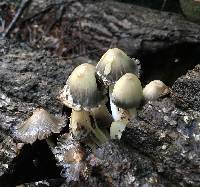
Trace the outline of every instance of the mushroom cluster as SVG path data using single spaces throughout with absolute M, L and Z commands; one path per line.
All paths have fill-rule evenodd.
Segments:
M 97 144 L 105 142 L 109 137 L 114 138 L 120 138 L 122 132 L 125 128 L 126 124 L 133 118 L 137 116 L 137 108 L 141 105 L 142 101 L 154 100 L 167 93 L 169 88 L 162 82 L 157 80 L 151 82 L 143 89 L 139 79 L 140 75 L 140 63 L 137 59 L 131 58 L 118 48 L 114 48 L 108 50 L 101 58 L 97 64 L 96 67 L 90 64 L 82 64 L 75 68 L 69 77 L 59 97 L 62 103 L 66 106 L 72 109 L 70 121 L 70 129 L 73 135 L 81 141 L 85 141 L 91 134 Z M 108 110 L 106 104 L 108 94 L 110 106 Z M 108 135 L 108 128 L 110 131 L 110 135 Z M 111 114 L 109 113 L 109 109 L 111 110 Z
M 143 90 L 140 80 L 139 81 L 141 68 L 139 60 L 131 58 L 118 48 L 114 48 L 108 50 L 101 58 L 95 67 L 94 65 L 87 63 L 82 64 L 76 67 L 68 78 L 64 87 L 60 92 L 59 99 L 63 105 L 71 109 L 71 114 L 69 126 L 71 135 L 80 142 L 90 144 L 93 142 L 98 145 L 107 141 L 110 137 L 120 139 L 122 133 L 129 121 L 137 116 L 137 109 L 142 103 L 151 100 L 155 100 L 169 92 L 168 88 L 161 80 L 155 80 L 146 85 Z M 62 119 L 65 117 L 56 117 L 50 114 L 44 109 L 41 108 L 34 111 L 33 115 L 15 129 L 14 136 L 22 142 L 32 144 L 38 139 L 40 140 L 45 139 L 53 133 L 59 133 L 66 124 L 66 119 Z M 108 99 L 110 104 L 107 109 L 106 103 L 107 104 Z
M 77 180 L 81 172 L 84 176 L 87 168 L 84 158 L 85 158 L 85 153 L 81 146 L 83 145 L 87 146 L 91 149 L 95 149 L 99 145 L 110 139 L 120 139 L 127 123 L 133 118 L 137 117 L 137 111 L 141 104 L 142 103 L 157 99 L 169 93 L 169 89 L 161 80 L 155 80 L 146 85 L 143 90 L 140 80 L 140 62 L 136 59 L 128 57 L 123 51 L 117 48 L 113 49 L 109 49 L 102 57 L 95 67 L 94 65 L 87 63 L 82 64 L 75 68 L 68 78 L 64 87 L 60 92 L 59 99 L 64 106 L 71 109 L 71 114 L 69 122 L 69 133 L 66 133 L 57 139 L 57 145 L 52 142 L 48 137 L 53 133 L 60 133 L 64 126 L 66 126 L 68 119 L 64 116 L 54 116 L 42 108 L 36 109 L 31 116 L 24 122 L 15 128 L 13 134 L 20 142 L 33 144 L 37 139 L 41 140 L 45 139 L 55 156 L 58 162 L 58 165 L 63 165 L 62 175 L 69 180 Z M 67 174 L 71 172 L 71 176 Z
M 143 101 L 155 100 L 169 92 L 168 88 L 161 80 L 155 80 L 146 85 L 143 90 L 140 80 L 140 63 L 137 59 L 131 58 L 118 48 L 114 48 L 108 50 L 101 58 L 95 67 L 94 65 L 87 63 L 82 64 L 75 68 L 68 78 L 64 87 L 60 93 L 59 98 L 63 105 L 68 106 L 72 110 L 69 124 L 70 132 L 79 142 L 94 142 L 98 145 L 104 142 L 109 138 L 120 138 L 123 130 L 129 121 L 137 116 L 137 109 Z M 52 133 L 59 133 L 66 124 L 62 118 L 55 117 L 53 116 L 43 109 L 36 109 L 32 116 L 15 129 L 14 135 L 24 143 L 31 143 L 31 144 L 37 140 L 45 139 Z M 110 106 L 108 110 L 106 105 L 108 100 L 107 95 L 109 99 Z M 111 114 L 109 111 L 110 108 Z

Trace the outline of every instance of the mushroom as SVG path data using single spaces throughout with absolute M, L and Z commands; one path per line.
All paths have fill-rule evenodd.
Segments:
M 130 58 L 121 50 L 117 48 L 112 48 L 114 49 L 109 49 L 102 57 L 98 63 L 96 67 L 97 72 L 98 76 L 102 79 L 105 85 L 109 86 L 109 95 L 111 98 L 111 94 L 113 90 L 113 86 L 118 79 L 122 76 L 127 73 L 132 73 L 138 76 L 139 76 L 140 70 L 140 64 L 139 60 Z M 113 116 L 114 114 L 116 109 L 114 103 L 113 105 L 112 100 L 110 100 L 110 105 L 112 113 Z
M 105 89 L 101 86 L 100 82 L 97 78 L 94 66 L 88 63 L 84 63 L 75 68 L 69 77 L 60 95 L 60 99 L 63 104 L 73 109 L 72 112 L 70 126 L 74 135 L 78 136 L 80 138 L 82 134 L 87 133 L 92 131 L 97 138 L 102 142 L 106 141 L 107 139 L 106 137 L 96 124 L 92 125 L 90 119 L 89 121 L 89 116 L 92 109 L 97 108 L 105 104 L 106 100 L 106 95 Z M 84 127 L 85 129 L 81 128 Z
M 104 88 L 99 83 L 100 79 L 99 81 L 96 76 L 95 68 L 92 64 L 85 63 L 76 67 L 73 71 L 69 77 L 63 90 L 61 91 L 60 98 L 63 104 L 77 111 L 83 110 L 88 111 L 90 111 L 92 107 L 93 108 L 98 107 L 105 103 L 106 98 L 106 94 Z
M 14 136 L 21 141 L 25 143 L 29 143 L 31 144 L 35 142 L 38 138 L 40 140 L 45 139 L 53 133 L 59 133 L 61 130 L 66 124 L 64 118 L 58 117 L 56 117 L 52 115 L 42 108 L 39 108 L 35 110 L 30 118 L 29 118 L 24 122 L 15 128 L 15 130 L 13 133 Z
M 155 81 L 152 81 L 144 87 L 143 92 L 144 100 L 147 101 L 152 101 L 158 99 L 158 98 L 167 94 L 171 91 L 169 89 L 162 81 L 158 80 L 153 80 Z
M 124 75 L 115 83 L 113 91 L 111 95 L 111 99 L 115 108 L 115 110 L 113 110 L 113 116 L 115 121 L 120 120 L 129 121 L 131 117 L 132 118 L 135 117 L 137 114 L 136 108 L 140 105 L 141 102 L 143 97 L 142 92 L 142 88 L 140 80 L 137 77 L 137 76 L 131 73 L 127 73 Z

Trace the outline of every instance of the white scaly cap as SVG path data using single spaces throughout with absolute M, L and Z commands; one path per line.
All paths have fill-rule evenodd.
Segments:
M 139 62 L 137 59 L 132 59 L 126 55 L 123 51 L 117 48 L 112 48 L 114 49 L 109 49 L 101 58 L 96 67 L 97 71 L 97 74 L 100 76 L 104 83 L 105 84 L 109 86 L 113 84 L 122 76 L 127 73 L 132 73 L 138 76 L 139 76 L 140 71 Z
M 24 122 L 20 125 L 16 127 L 15 131 L 13 133 L 16 138 L 25 143 L 29 143 L 31 144 L 35 142 L 38 138 L 40 140 L 45 139 L 53 133 L 59 133 L 66 124 L 66 122 L 64 118 L 62 117 L 56 117 L 52 115 L 45 110 L 41 108 L 37 108 L 33 113 L 31 117 L 30 117 Z
M 169 89 L 162 81 L 158 80 L 153 80 L 155 81 L 152 81 L 144 87 L 143 91 L 143 95 L 145 100 L 148 101 L 150 100 L 151 101 L 155 100 L 162 96 L 163 96 L 169 93 Z
M 95 70 L 95 66 L 92 65 L 87 63 L 84 63 L 75 68 L 74 70 L 69 77 L 67 81 L 65 86 L 60 95 L 60 99 L 64 105 L 65 105 L 78 111 L 83 109 L 84 110 L 89 111 L 93 108 L 101 106 L 105 102 L 106 98 L 105 94 L 106 94 L 105 90 L 101 81 L 97 78 Z

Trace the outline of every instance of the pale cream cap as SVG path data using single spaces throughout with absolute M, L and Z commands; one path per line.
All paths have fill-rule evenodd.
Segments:
M 136 75 L 129 73 L 127 73 L 121 77 L 116 83 L 114 86 L 114 87 L 111 98 L 114 104 L 118 107 L 126 109 L 133 108 L 137 108 L 140 104 L 143 97 L 142 92 L 142 88 L 140 80 L 138 79 Z
M 74 109 L 75 110 L 80 110 L 84 109 L 89 111 L 92 108 L 98 107 L 104 103 L 105 103 L 106 97 L 106 91 L 104 87 L 103 88 L 103 83 L 97 78 L 95 70 L 95 66 L 92 65 L 87 63 L 84 63 L 75 68 L 74 70 L 69 77 L 67 81 L 65 86 L 60 95 L 60 100 L 67 106 Z
M 152 101 L 158 99 L 160 97 L 165 95 L 169 93 L 169 89 L 162 81 L 158 80 L 153 80 L 155 81 L 152 81 L 144 87 L 143 92 L 144 99 L 148 101 L 148 100 Z
M 101 78 L 103 80 L 104 84 L 109 85 L 113 84 L 122 76 L 127 73 L 132 73 L 137 75 L 138 77 L 139 75 L 139 65 L 138 67 L 139 61 L 135 59 L 132 59 L 126 55 L 123 51 L 117 48 L 112 48 L 114 49 L 109 49 L 101 58 L 96 67 L 97 71 L 97 73 Z
M 66 124 L 65 118 L 63 117 L 56 117 L 52 115 L 45 110 L 41 108 L 37 108 L 33 113 L 31 117 L 30 117 L 24 122 L 21 125 L 17 126 L 13 134 L 16 138 L 25 143 L 29 143 L 31 144 L 35 142 L 38 138 L 40 140 L 45 139 L 53 133 L 59 133 Z

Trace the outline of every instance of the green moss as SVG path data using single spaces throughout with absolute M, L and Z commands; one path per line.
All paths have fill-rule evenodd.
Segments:
M 192 21 L 194 21 L 200 23 L 200 2 L 193 0 L 180 0 L 180 4 L 183 12 L 186 17 Z

